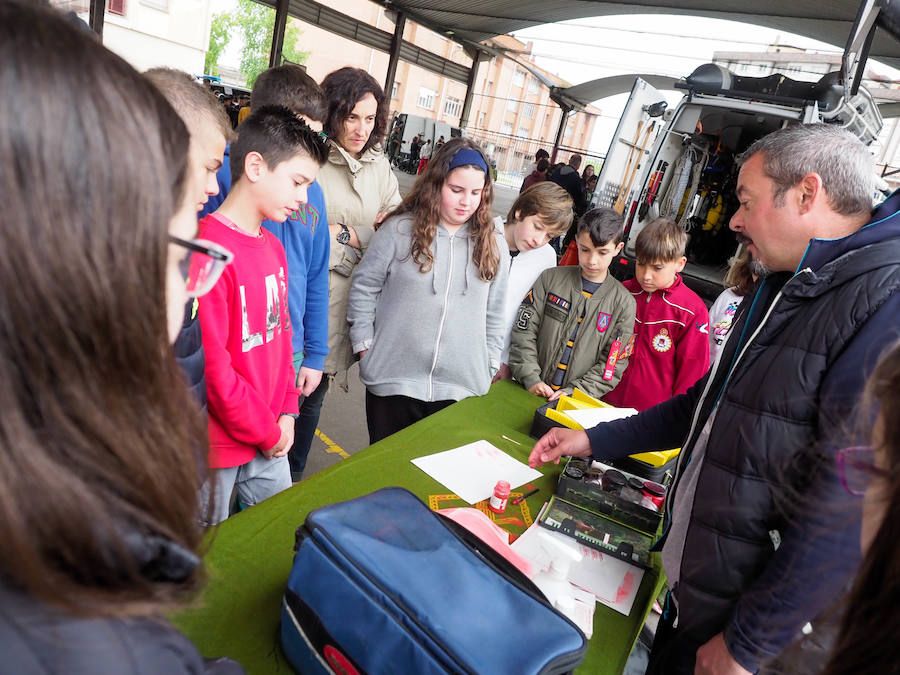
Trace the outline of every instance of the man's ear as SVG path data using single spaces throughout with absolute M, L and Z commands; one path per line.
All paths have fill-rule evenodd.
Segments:
M 811 172 L 802 177 L 796 186 L 796 190 L 797 206 L 801 215 L 809 212 L 819 199 L 825 196 L 822 179 L 819 173 Z
M 260 178 L 268 169 L 266 162 L 260 153 L 255 151 L 247 152 L 244 161 L 244 175 L 252 183 L 257 182 Z

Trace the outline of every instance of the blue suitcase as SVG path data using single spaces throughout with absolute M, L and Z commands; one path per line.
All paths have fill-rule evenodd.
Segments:
M 312 511 L 297 532 L 294 563 L 283 602 L 280 635 L 283 652 L 296 671 L 305 674 L 339 673 L 420 675 L 456 673 L 503 675 L 570 673 L 582 660 L 588 643 L 582 632 L 554 608 L 528 579 L 493 550 L 453 522 L 429 510 L 415 495 L 401 488 L 386 488 L 356 499 Z

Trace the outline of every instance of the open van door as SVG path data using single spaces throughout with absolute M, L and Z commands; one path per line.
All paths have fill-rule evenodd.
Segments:
M 878 0 L 864 0 L 861 5 L 849 37 L 843 54 L 841 72 L 845 100 L 849 100 L 858 93 L 859 87 L 864 73 L 869 51 L 875 32 L 876 22 L 883 3 Z
M 662 115 L 666 106 L 666 100 L 659 91 L 640 78 L 636 78 L 627 103 L 605 157 L 591 201 L 591 207 L 609 207 L 627 216 L 627 211 L 636 200 L 635 194 L 640 190 L 642 170 L 657 135 L 663 127 Z

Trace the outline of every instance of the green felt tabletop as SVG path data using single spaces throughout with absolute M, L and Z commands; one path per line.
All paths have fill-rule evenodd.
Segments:
M 210 581 L 196 605 L 175 615 L 172 620 L 195 644 L 205 657 L 228 656 L 240 662 L 250 675 L 291 672 L 277 645 L 281 598 L 292 563 L 294 533 L 309 511 L 324 505 L 357 497 L 384 487 L 397 485 L 407 488 L 434 507 L 465 506 L 464 502 L 450 498 L 446 488 L 410 463 L 412 459 L 484 439 L 516 458 L 525 462 L 534 442 L 529 436 L 533 412 L 543 401 L 509 380 L 495 383 L 487 395 L 465 399 L 313 476 L 294 487 L 223 522 L 212 536 L 205 559 Z M 658 572 L 646 572 L 629 618 L 599 604 L 596 608 L 594 630 L 586 660 L 577 672 L 595 674 L 620 673 L 664 580 Z M 543 476 L 531 484 L 541 491 L 493 520 L 513 534 L 520 534 L 554 490 L 560 467 L 551 465 L 542 468 Z M 526 486 L 513 491 L 512 497 L 528 490 Z M 505 439 L 503 435 L 518 441 L 520 445 Z

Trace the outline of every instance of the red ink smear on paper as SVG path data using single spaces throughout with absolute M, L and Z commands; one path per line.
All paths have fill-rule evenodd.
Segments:
M 621 584 L 617 590 L 615 603 L 617 604 L 623 602 L 626 597 L 631 593 L 634 587 L 634 576 L 633 572 L 629 571 L 625 575 Z

